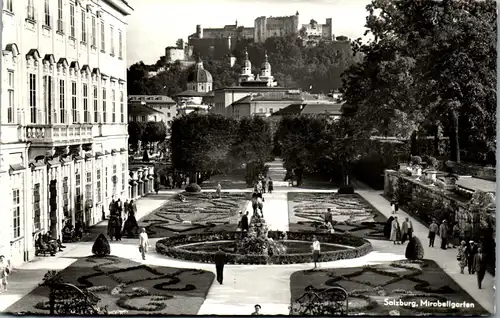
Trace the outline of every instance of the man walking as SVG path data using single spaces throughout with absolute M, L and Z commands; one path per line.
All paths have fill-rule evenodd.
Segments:
M 142 230 L 139 236 L 139 250 L 141 254 L 143 260 L 145 260 L 145 256 L 147 252 L 149 245 L 149 241 L 147 233 L 145 228 L 142 228 Z
M 218 198 L 221 198 L 221 194 L 222 188 L 220 183 L 218 183 L 216 187 L 216 194 Z
M 429 247 L 434 247 L 434 245 L 435 237 L 438 231 L 438 226 L 435 219 L 433 219 L 433 220 L 429 227 L 429 236 L 428 234 L 429 242 Z
M 468 245 L 467 252 L 467 257 L 468 273 L 470 274 L 474 274 L 475 269 L 474 266 L 474 258 L 478 251 L 478 249 L 475 243 L 471 240 Z
M 215 254 L 216 276 L 217 281 L 222 285 L 223 283 L 223 271 L 226 260 L 226 256 L 224 252 L 219 248 L 217 252 Z
M 439 230 L 439 234 L 441 238 L 441 249 L 446 250 L 448 233 L 447 221 L 445 220 L 443 220 L 441 225 L 440 226 Z
M 249 212 L 247 211 L 241 218 L 241 228 L 242 232 L 247 232 L 249 228 L 249 222 L 248 218 Z
M 474 261 L 473 266 L 474 270 L 476 271 L 477 277 L 478 288 L 481 289 L 482 287 L 482 282 L 484 278 L 486 269 L 486 263 L 484 255 L 482 252 L 482 248 L 478 248 L 478 252 L 477 253 L 474 257 Z
M 317 264 L 319 262 L 320 254 L 320 243 L 317 239 L 316 236 L 313 236 L 312 251 L 313 256 L 314 268 L 315 269 L 318 267 Z

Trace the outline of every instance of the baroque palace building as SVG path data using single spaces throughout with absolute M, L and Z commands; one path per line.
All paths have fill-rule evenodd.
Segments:
M 0 240 L 0 253 L 9 257 L 14 265 L 33 259 L 37 235 L 51 230 L 52 236 L 60 238 L 64 223 L 78 221 L 87 226 L 100 222 L 113 197 L 126 199 L 132 191 L 129 180 L 135 185 L 146 182 L 152 171 L 139 169 L 129 173 L 128 164 L 127 102 L 126 79 L 126 18 L 134 10 L 123 0 L 4 0 L 2 11 L 3 28 L 2 33 L 0 141 L 0 178 L 2 206 Z

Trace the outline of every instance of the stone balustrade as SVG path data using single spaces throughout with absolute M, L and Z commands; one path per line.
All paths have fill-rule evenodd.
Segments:
M 24 134 L 20 134 L 20 137 L 24 137 L 26 141 L 37 143 L 56 143 L 79 142 L 77 143 L 85 142 L 89 142 L 93 139 L 92 132 L 93 129 L 92 124 L 77 124 L 73 125 L 26 125 Z

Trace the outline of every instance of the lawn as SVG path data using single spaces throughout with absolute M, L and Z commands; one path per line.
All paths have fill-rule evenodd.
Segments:
M 483 308 L 445 273 L 436 263 L 430 260 L 426 260 L 412 263 L 406 261 L 402 261 L 391 264 L 349 268 L 338 268 L 326 270 L 309 271 L 301 271 L 293 273 L 290 279 L 292 304 L 303 295 L 306 289 L 320 291 L 335 286 L 342 286 L 349 294 L 348 302 L 349 314 L 383 315 L 387 316 L 391 310 L 397 310 L 401 315 L 410 316 L 430 314 L 435 315 L 458 315 L 462 316 L 477 315 L 488 315 L 487 311 Z M 451 308 L 443 307 L 437 308 L 422 304 L 420 300 L 432 302 L 446 302 L 474 304 L 474 308 Z M 403 300 L 403 305 L 396 306 L 392 301 Z M 419 305 L 415 307 L 409 305 L 415 301 Z
M 119 311 L 131 315 L 142 315 L 146 314 L 163 315 L 196 315 L 203 302 L 214 279 L 214 273 L 195 269 L 185 269 L 166 267 L 147 266 L 125 259 L 112 256 L 101 258 L 92 256 L 80 259 L 62 271 L 61 275 L 64 282 L 76 285 L 82 289 L 88 288 L 101 299 L 98 306 L 105 307 L 110 311 Z M 45 287 L 38 287 L 5 310 L 8 313 L 20 313 L 49 314 L 48 303 L 49 288 Z
M 324 215 L 328 208 L 331 208 L 334 224 L 335 231 L 341 233 L 348 233 L 370 239 L 386 239 L 383 235 L 383 229 L 387 219 L 374 207 L 371 204 L 358 194 L 316 193 L 308 193 L 292 192 L 288 194 L 288 204 L 290 231 L 318 231 L 324 221 Z
M 141 220 L 140 226 L 146 228 L 150 238 L 169 237 L 176 234 L 192 234 L 213 231 L 235 231 L 240 218 L 239 214 L 240 210 L 244 212 L 250 199 L 250 193 L 222 193 L 221 198 L 216 197 L 214 193 L 183 193 L 186 199 L 185 203 L 176 198 L 176 196 Z

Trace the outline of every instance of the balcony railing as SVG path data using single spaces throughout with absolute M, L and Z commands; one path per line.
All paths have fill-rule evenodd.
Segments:
M 29 125 L 25 126 L 25 140 L 35 143 L 51 143 L 64 144 L 88 142 L 92 140 L 92 124 L 83 124 L 65 125 Z

